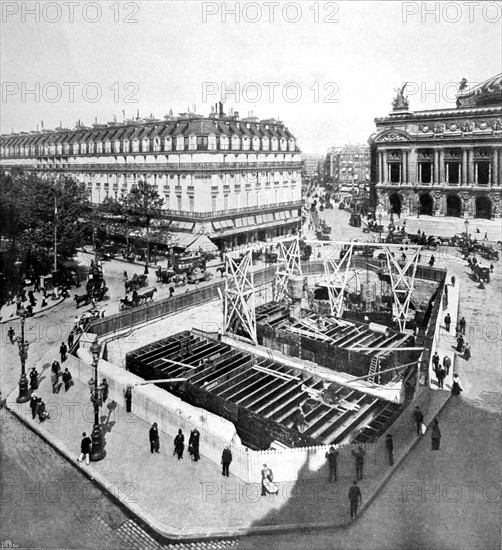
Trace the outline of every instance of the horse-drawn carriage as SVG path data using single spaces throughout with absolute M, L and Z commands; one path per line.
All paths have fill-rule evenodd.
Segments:
M 148 277 L 143 274 L 139 275 L 134 273 L 132 279 L 125 281 L 126 292 L 131 292 L 148 286 Z
M 208 271 L 204 271 L 200 268 L 196 268 L 190 272 L 187 277 L 187 282 L 191 284 L 195 284 L 202 281 L 207 281 L 211 279 L 212 275 Z

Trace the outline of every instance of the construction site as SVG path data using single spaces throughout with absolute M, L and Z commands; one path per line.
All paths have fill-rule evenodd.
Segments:
M 262 451 L 333 445 L 373 444 L 382 436 L 421 390 L 427 387 L 430 356 L 446 275 L 446 271 L 419 265 L 420 246 L 408 246 L 404 252 L 399 245 L 316 241 L 311 244 L 322 250 L 321 262 L 301 263 L 301 242 L 290 238 L 277 244 L 278 260 L 274 278 L 264 284 L 270 292 L 258 293 L 254 283 L 251 250 L 238 257 L 226 256 L 226 282 L 223 297 L 223 322 L 219 332 L 182 331 L 146 345 L 127 354 L 126 368 L 136 375 L 155 384 L 190 405 L 201 408 L 233 423 L 243 445 L 251 450 Z

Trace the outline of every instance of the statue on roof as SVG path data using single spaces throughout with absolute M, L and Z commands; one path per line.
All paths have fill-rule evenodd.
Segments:
M 459 91 L 461 91 L 467 88 L 467 84 L 468 82 L 466 78 L 465 77 L 460 81 L 459 86 Z
M 392 103 L 393 110 L 407 110 L 409 106 L 409 102 L 408 98 L 404 96 L 404 93 L 407 83 L 406 81 L 401 88 L 394 88 L 394 90 L 397 94 L 395 98 Z

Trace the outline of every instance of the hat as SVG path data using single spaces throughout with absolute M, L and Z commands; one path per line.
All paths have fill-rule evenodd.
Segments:
M 329 449 L 329 453 L 330 451 L 331 453 L 335 451 L 335 447 L 333 446 L 332 445 Z
M 391 438 L 393 436 L 391 434 L 387 434 L 386 436 L 387 438 Z
M 224 448 L 227 449 L 229 449 L 230 445 L 228 444 L 226 444 Z
M 157 426 L 159 425 L 155 422 L 154 421 L 153 426 L 157 427 L 155 426 Z

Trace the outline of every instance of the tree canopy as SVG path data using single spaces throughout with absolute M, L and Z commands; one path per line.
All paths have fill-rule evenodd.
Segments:
M 33 269 L 38 274 L 50 273 L 53 262 L 54 248 L 54 229 L 56 223 L 57 231 L 57 249 L 58 259 L 65 259 L 73 257 L 77 248 L 83 241 L 83 224 L 79 218 L 88 206 L 88 192 L 86 186 L 67 176 L 61 176 L 54 178 L 46 177 L 16 169 L 10 174 L 0 174 L 0 234 L 9 241 L 9 248 L 23 264 L 23 269 L 27 272 Z M 55 203 L 57 207 L 57 216 L 55 212 Z

